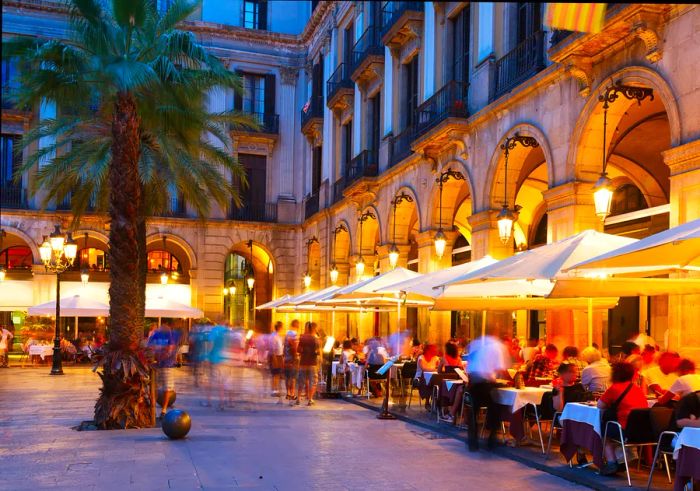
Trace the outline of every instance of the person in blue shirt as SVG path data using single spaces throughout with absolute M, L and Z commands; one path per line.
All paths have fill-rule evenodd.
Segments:
M 173 369 L 177 353 L 177 349 L 179 342 L 179 332 L 171 329 L 170 325 L 166 322 L 161 325 L 153 334 L 150 338 L 148 344 L 153 349 L 156 362 L 156 369 L 159 391 L 164 391 L 164 399 L 162 405 L 161 418 L 165 415 L 175 389 Z

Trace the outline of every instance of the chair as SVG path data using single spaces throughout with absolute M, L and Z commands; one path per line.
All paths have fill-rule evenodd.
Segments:
M 403 385 L 405 380 L 413 379 L 417 370 L 417 362 L 405 362 L 403 366 L 398 371 L 399 385 L 401 389 L 401 393 L 403 394 Z
M 657 444 L 657 440 L 653 435 L 651 423 L 651 411 L 648 407 L 644 409 L 633 409 L 628 416 L 627 429 L 624 433 L 620 423 L 616 421 L 608 421 L 605 426 L 603 441 L 603 448 L 605 448 L 608 437 L 609 428 L 616 428 L 618 432 L 619 438 L 610 437 L 611 440 L 622 446 L 625 469 L 629 486 L 632 487 L 626 448 L 631 447 L 635 447 L 652 446 Z M 638 469 L 641 460 L 638 461 Z
M 367 394 L 367 399 L 371 398 L 370 381 L 373 380 L 387 380 L 388 378 L 389 370 L 383 375 L 378 374 L 377 371 L 384 365 L 368 365 L 365 371 L 366 384 Z M 389 387 L 386 387 L 386 390 L 389 390 Z
M 412 377 L 411 381 L 411 385 L 409 393 L 409 398 L 408 405 L 409 409 L 411 407 L 412 397 L 413 392 L 418 389 L 420 382 L 420 380 Z
M 460 424 L 456 425 L 461 429 L 468 429 L 469 425 L 467 421 L 465 413 L 465 409 L 469 409 L 472 420 L 471 424 L 476 425 L 476 414 L 474 410 L 474 405 L 473 400 L 470 393 L 466 390 L 464 390 L 462 398 L 462 403 L 460 406 L 459 416 Z
M 552 422 L 550 429 L 547 448 L 545 454 L 545 461 L 549 458 L 553 437 L 554 431 L 563 429 L 563 424 L 562 426 L 560 419 L 563 412 L 555 412 L 553 417 Z
M 669 463 L 668 456 L 673 454 L 674 449 L 673 444 L 675 437 L 677 437 L 677 433 L 673 431 L 669 431 L 673 418 L 673 410 L 666 407 L 652 407 L 650 413 L 652 430 L 655 435 L 659 434 L 656 449 L 652 463 L 647 486 L 647 490 L 650 488 L 656 463 L 660 454 L 663 455 L 666 473 L 670 484 L 672 481 Z

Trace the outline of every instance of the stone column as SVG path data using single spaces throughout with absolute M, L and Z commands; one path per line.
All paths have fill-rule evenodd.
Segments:
M 471 243 L 472 253 L 472 260 L 479 259 L 487 255 L 491 255 L 494 259 L 502 259 L 513 255 L 513 246 L 512 239 L 507 244 L 503 244 L 499 237 L 497 221 L 498 210 L 486 210 L 467 217 L 472 229 L 472 239 Z
M 670 170 L 670 226 L 673 227 L 700 218 L 700 139 L 663 152 L 664 161 Z M 700 358 L 700 337 L 698 331 L 697 323 L 700 318 L 700 295 L 669 295 L 667 344 L 669 349 L 679 351 L 682 356 L 687 356 L 696 360 Z M 679 273 L 671 276 L 680 277 L 700 277 L 700 273 Z
M 279 199 L 283 201 L 294 202 L 294 179 L 290 178 L 294 173 L 294 141 L 300 130 L 296 127 L 296 87 L 299 73 L 296 68 L 282 67 L 280 71 L 280 93 L 278 97 L 278 112 L 280 116 L 280 133 L 282 137 L 277 143 L 278 167 L 277 182 Z M 287 117 L 293 114 L 295 117 Z

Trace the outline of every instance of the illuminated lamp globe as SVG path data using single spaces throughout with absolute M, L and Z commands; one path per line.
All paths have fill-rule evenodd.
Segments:
M 4 267 L 0 267 L 0 282 L 4 281 L 6 276 L 6 271 Z
M 52 255 L 52 249 L 51 245 L 46 237 L 39 249 L 40 255 L 42 262 L 46 263 L 50 262 Z
M 435 250 L 437 257 L 441 259 L 443 256 L 445 251 L 447 239 L 441 227 L 437 232 L 435 236 L 434 241 Z
M 81 270 L 80 278 L 81 276 L 81 281 L 83 285 L 87 285 L 87 284 L 89 280 L 89 273 L 86 267 Z
M 59 225 L 55 225 L 55 231 L 50 234 L 49 239 L 51 249 L 55 252 L 62 252 L 64 247 L 65 237 L 61 234 L 60 230 Z
M 160 281 L 162 285 L 166 285 L 168 282 L 168 274 L 165 272 L 163 272 L 160 276 Z
M 392 244 L 392 245 L 389 251 L 389 258 L 390 266 L 394 269 L 397 265 L 400 253 L 396 245 L 397 244 Z
M 365 264 L 364 260 L 361 256 L 355 264 L 356 274 L 359 280 L 363 275 L 365 270 Z
M 508 206 L 504 204 L 502 209 L 499 214 L 497 218 L 497 222 L 499 235 L 501 242 L 505 244 L 510 240 L 512 233 L 514 218 L 513 212 L 510 210 Z
M 250 291 L 251 290 L 252 290 L 254 286 L 255 282 L 255 279 L 253 275 L 251 273 L 246 279 L 247 285 Z
M 304 274 L 303 281 L 304 287 L 308 289 L 311 285 L 312 279 L 309 273 L 308 272 Z
M 339 276 L 339 272 L 335 264 L 333 264 L 330 271 L 329 276 L 330 274 L 330 280 L 333 286 L 337 283 Z
M 607 173 L 602 173 L 600 177 L 596 182 L 593 189 L 593 195 L 596 215 L 603 221 L 605 220 L 610 213 L 613 194 L 612 181 L 607 177 Z

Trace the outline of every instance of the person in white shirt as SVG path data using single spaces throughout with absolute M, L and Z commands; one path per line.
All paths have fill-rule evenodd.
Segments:
M 678 377 L 677 370 L 680 359 L 678 353 L 668 352 L 663 352 L 659 357 L 658 362 L 658 366 L 646 370 L 643 374 L 646 379 L 649 392 L 659 397 L 663 396 L 671 387 Z
M 270 369 L 272 377 L 272 397 L 278 397 L 278 404 L 282 404 L 282 401 L 280 389 L 280 379 L 284 365 L 284 344 L 280 332 L 283 327 L 283 323 L 279 321 L 274 324 L 274 329 L 270 336 L 268 345 L 270 352 L 269 356 L 270 364 Z
M 694 362 L 688 359 L 682 359 L 678 365 L 678 372 L 679 376 L 666 393 L 658 399 L 658 404 L 663 405 L 676 398 L 680 399 L 686 395 L 700 390 L 700 374 L 695 373 L 696 368 Z
M 605 392 L 610 384 L 611 368 L 608 362 L 602 356 L 601 352 L 597 349 L 593 347 L 587 347 L 581 353 L 581 357 L 588 365 L 581 372 L 581 382 L 585 389 L 591 392 L 597 392 L 601 393 Z
M 7 368 L 8 366 L 8 358 L 9 346 L 11 346 L 11 340 L 13 339 L 14 335 L 2 325 L 0 328 L 0 356 L 2 359 L 0 367 Z

